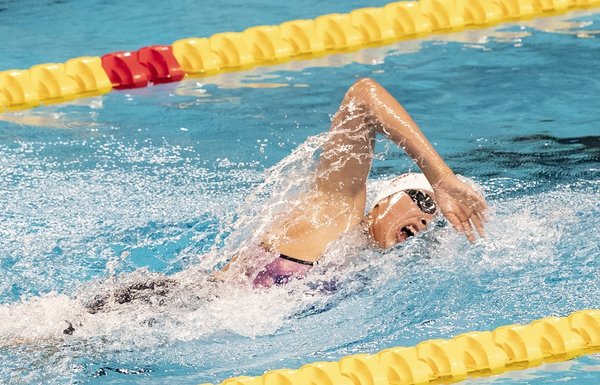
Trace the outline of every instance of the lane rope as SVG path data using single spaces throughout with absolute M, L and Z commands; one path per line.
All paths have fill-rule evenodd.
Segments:
M 276 25 L 251 27 L 242 32 L 223 32 L 207 37 L 180 39 L 169 45 L 157 45 L 144 47 L 136 51 L 125 51 L 109 53 L 99 57 L 78 57 L 62 63 L 49 63 L 36 65 L 28 69 L 0 71 L 0 111 L 26 109 L 41 105 L 58 103 L 78 98 L 107 93 L 112 89 L 122 89 L 144 87 L 152 84 L 179 81 L 186 75 L 206 76 L 222 72 L 243 70 L 256 65 L 272 65 L 285 61 L 347 51 L 466 28 L 486 27 L 498 23 L 599 6 L 600 0 L 420 0 L 395 2 L 383 6 L 357 9 L 346 14 L 330 14 L 311 19 L 295 20 Z
M 463 381 L 468 377 L 491 376 L 511 370 L 518 370 L 538 366 L 545 362 L 554 362 L 568 360 L 582 355 L 600 351 L 600 310 L 584 310 L 573 313 L 566 317 L 550 317 L 537 320 L 527 325 L 509 325 L 499 327 L 492 331 L 481 331 L 465 333 L 450 339 L 435 339 L 422 342 L 413 347 L 398 347 L 386 349 L 375 354 L 360 354 L 345 357 L 335 362 L 320 362 L 307 364 L 298 369 L 287 369 L 273 370 L 256 377 L 243 376 L 224 380 L 220 385 L 423 385 Z

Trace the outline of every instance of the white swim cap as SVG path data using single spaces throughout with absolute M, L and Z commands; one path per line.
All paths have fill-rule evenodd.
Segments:
M 405 173 L 393 179 L 385 185 L 377 194 L 373 202 L 371 209 L 372 210 L 378 202 L 398 192 L 406 190 L 423 190 L 429 192 L 433 192 L 433 188 L 425 176 L 420 173 Z

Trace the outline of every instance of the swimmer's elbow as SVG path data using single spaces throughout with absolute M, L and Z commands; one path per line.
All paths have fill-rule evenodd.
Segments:
M 380 86 L 378 82 L 372 78 L 366 77 L 362 77 L 355 82 L 355 84 L 359 84 L 364 86 L 371 87 Z
M 365 77 L 357 80 L 349 89 L 346 95 L 348 97 L 356 100 L 360 100 L 366 102 L 370 99 L 372 95 L 380 89 L 381 89 L 381 85 L 376 81 L 371 78 Z

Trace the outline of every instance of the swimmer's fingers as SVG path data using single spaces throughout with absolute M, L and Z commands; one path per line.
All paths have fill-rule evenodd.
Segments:
M 484 222 L 487 221 L 486 214 L 488 210 L 488 205 L 484 198 L 476 192 L 473 192 L 473 196 L 469 206 L 478 217 L 478 219 Z
M 482 215 L 476 212 L 471 215 L 470 219 L 471 221 L 474 225 L 481 238 L 485 238 L 485 233 L 483 223 Z
M 451 212 L 446 215 L 447 219 L 452 223 L 455 229 L 459 232 L 464 233 L 470 243 L 475 243 L 476 239 L 474 235 L 473 226 L 470 220 L 470 216 L 474 213 L 472 212 L 466 212 L 462 210 L 457 210 L 457 212 Z
M 488 208 L 486 203 L 482 200 L 482 205 L 473 209 L 475 210 L 471 213 L 469 218 L 474 227 L 481 238 L 485 238 L 484 223 L 488 221 L 487 214 L 487 210 Z
M 478 198 L 479 198 L 477 202 L 473 207 L 474 214 L 477 215 L 478 219 L 483 222 L 487 222 L 487 217 L 488 207 L 487 203 L 483 197 L 478 194 Z
M 476 239 L 475 232 L 482 238 L 485 237 L 483 223 L 477 211 L 465 209 L 462 213 L 462 225 L 464 229 L 465 234 L 470 243 L 475 243 Z
M 476 241 L 475 237 L 473 233 L 472 225 L 468 218 L 462 223 L 463 229 L 464 227 L 464 232 L 467 238 L 470 243 L 474 243 Z
M 475 191 L 473 189 L 468 195 L 468 199 L 462 208 L 464 217 L 463 224 L 467 237 L 471 243 L 475 242 L 475 238 L 474 234 L 476 230 L 480 237 L 485 237 L 483 224 L 486 220 L 485 214 L 488 208 L 487 204 L 484 198 Z
M 456 231 L 461 232 L 459 233 L 464 233 L 464 228 L 462 222 L 454 212 L 450 212 L 445 214 L 446 217 L 451 224 L 452 224 Z

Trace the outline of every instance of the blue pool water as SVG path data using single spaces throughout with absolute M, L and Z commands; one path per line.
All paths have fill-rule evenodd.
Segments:
M 0 115 L 0 384 L 191 384 L 220 381 L 235 375 L 258 375 L 265 371 L 401 345 L 411 346 L 423 340 L 529 321 L 551 315 L 563 316 L 575 310 L 600 307 L 600 203 L 600 76 L 598 72 L 600 12 L 587 11 L 410 41 L 338 55 L 105 95 L 72 103 Z M 310 175 L 322 136 L 346 89 L 360 76 L 374 77 L 402 102 L 455 171 L 473 178 L 484 188 L 493 212 L 486 239 L 473 246 L 446 227 L 437 227 L 386 253 L 366 248 L 359 234 L 351 234 L 330 249 L 321 268 L 288 287 L 259 291 L 207 283 L 207 270 L 226 261 L 266 218 L 290 198 L 280 191 L 299 188 Z M 175 40 L 349 9 L 386 3 L 349 1 L 342 4 L 303 1 L 278 6 L 259 0 L 202 8 L 194 1 L 139 6 L 132 2 L 0 2 L 0 33 L 4 38 L 0 69 L 25 68 L 33 64 Z M 165 302 L 122 307 L 112 312 L 89 315 L 80 304 L 127 281 L 141 281 L 158 272 L 177 278 L 191 289 Z M 600 384 L 600 356 L 596 354 L 570 361 L 465 382 L 471 384 Z M 397 147 L 381 138 L 371 178 L 380 179 L 415 167 Z M 76 326 L 73 335 L 63 335 L 67 320 Z M 323 286 L 322 281 L 337 283 L 335 291 Z M 6 346 L 1 342 L 18 340 L 24 344 Z

